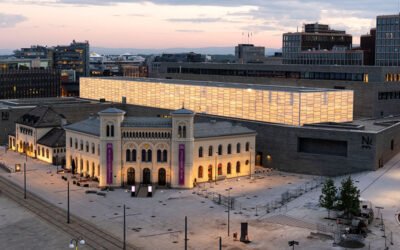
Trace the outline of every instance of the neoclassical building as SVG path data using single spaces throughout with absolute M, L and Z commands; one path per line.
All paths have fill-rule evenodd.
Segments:
M 145 184 L 164 186 L 176 188 L 192 188 L 196 183 L 250 175 L 254 170 L 254 154 L 256 132 L 240 125 L 227 122 L 211 121 L 207 123 L 194 123 L 194 112 L 183 108 L 172 112 L 170 118 L 150 117 L 125 117 L 125 111 L 114 108 L 109 108 L 98 113 L 97 117 L 91 117 L 80 122 L 65 126 L 66 134 L 66 165 L 74 172 L 99 178 L 99 187 L 110 186 Z

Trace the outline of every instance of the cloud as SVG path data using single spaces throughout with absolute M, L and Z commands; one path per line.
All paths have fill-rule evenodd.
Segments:
M 28 19 L 24 16 L 20 15 L 10 14 L 0 13 L 0 28 L 10 28 L 15 26 L 19 23 L 27 20 Z

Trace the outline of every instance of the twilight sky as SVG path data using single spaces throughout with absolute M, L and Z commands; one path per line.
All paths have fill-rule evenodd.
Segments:
M 29 46 L 34 44 L 47 45 L 68 44 L 74 39 L 78 41 L 89 40 L 90 44 L 97 47 L 140 48 L 204 47 L 219 46 L 233 46 L 238 43 L 247 41 L 247 32 L 253 32 L 252 42 L 270 48 L 281 48 L 281 33 L 300 30 L 303 23 L 310 22 L 317 22 L 330 24 L 332 28 L 345 29 L 354 36 L 354 43 L 358 43 L 360 35 L 369 32 L 370 28 L 375 26 L 375 19 L 377 15 L 399 13 L 398 1 L 354 0 L 210 0 L 84 0 L 0 0 L 0 48 L 12 49 Z

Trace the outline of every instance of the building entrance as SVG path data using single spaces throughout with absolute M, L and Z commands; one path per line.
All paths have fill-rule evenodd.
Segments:
M 127 174 L 127 185 L 135 185 L 135 169 L 131 167 L 129 169 L 128 167 Z
M 161 186 L 165 186 L 166 184 L 166 170 L 164 168 L 160 168 L 162 169 L 159 169 L 158 178 L 158 185 Z
M 146 168 L 144 169 L 143 170 L 143 179 L 142 183 L 145 184 L 151 184 L 151 173 L 150 169 Z

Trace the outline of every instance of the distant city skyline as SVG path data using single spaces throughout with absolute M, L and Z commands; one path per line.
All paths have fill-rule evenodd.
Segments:
M 327 1 L 305 0 L 262 1 L 254 0 L 221 0 L 209 1 L 151 0 L 147 1 L 135 0 L 36 0 L 3 0 L 0 4 L 0 49 L 15 49 L 37 44 L 52 46 L 60 44 L 68 44 L 74 39 L 78 41 L 88 40 L 91 46 L 114 48 L 151 48 L 155 49 L 170 48 L 177 48 L 226 47 L 249 42 L 269 48 L 282 48 L 282 33 L 300 31 L 303 23 L 317 22 L 329 24 L 333 29 L 343 29 L 354 36 L 353 43 L 358 44 L 360 35 L 368 33 L 371 27 L 375 27 L 376 15 L 395 14 L 399 6 L 396 1 L 377 2 L 372 0 L 360 1 L 331 0 Z M 248 33 L 254 34 L 249 38 Z

